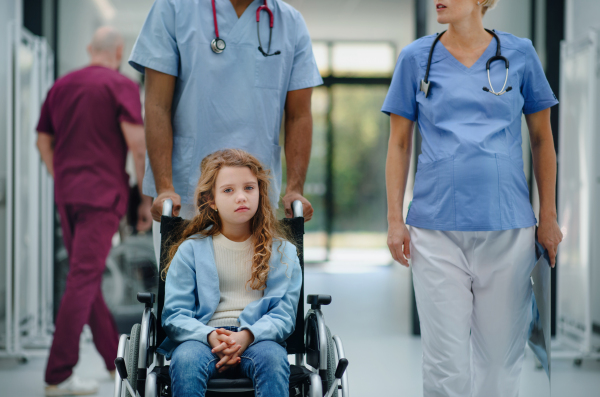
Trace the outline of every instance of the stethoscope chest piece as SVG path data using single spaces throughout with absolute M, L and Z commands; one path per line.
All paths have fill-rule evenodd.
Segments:
M 226 48 L 226 44 L 224 40 L 220 38 L 217 37 L 211 41 L 211 47 L 212 51 L 218 54 L 222 53 L 225 49 Z

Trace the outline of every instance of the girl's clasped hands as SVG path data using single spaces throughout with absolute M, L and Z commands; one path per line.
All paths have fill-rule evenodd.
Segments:
M 225 372 L 225 371 L 238 365 L 241 361 L 240 357 L 246 349 L 254 340 L 254 335 L 247 329 L 237 332 L 230 331 L 225 329 L 219 328 L 209 334 L 208 340 L 212 348 L 212 353 L 216 354 L 221 359 L 216 365 L 219 373 Z

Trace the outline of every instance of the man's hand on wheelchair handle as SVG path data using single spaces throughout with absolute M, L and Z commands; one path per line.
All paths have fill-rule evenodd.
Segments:
M 173 202 L 173 216 L 178 216 L 181 208 L 181 198 L 173 189 L 169 189 L 164 191 L 159 192 L 158 196 L 154 200 L 152 204 L 151 211 L 152 217 L 155 222 L 160 222 L 162 211 L 163 204 L 166 199 L 171 199 Z
M 301 193 L 293 191 L 288 191 L 282 199 L 283 204 L 285 212 L 286 218 L 293 218 L 292 203 L 296 200 L 300 200 L 303 205 L 303 214 L 306 223 L 312 218 L 314 210 L 311 204 Z

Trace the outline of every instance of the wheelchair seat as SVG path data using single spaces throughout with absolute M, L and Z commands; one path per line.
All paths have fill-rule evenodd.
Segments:
M 210 392 L 225 392 L 234 390 L 238 392 L 248 392 L 254 390 L 252 380 L 248 378 L 221 378 L 217 379 L 211 379 L 208 381 L 207 388 Z M 152 372 L 156 377 L 157 381 L 162 384 L 169 385 L 171 384 L 171 380 L 168 366 L 156 366 Z

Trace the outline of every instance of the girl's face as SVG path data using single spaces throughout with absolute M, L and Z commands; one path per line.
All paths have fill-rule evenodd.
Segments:
M 257 177 L 251 171 L 248 167 L 223 167 L 218 173 L 216 180 L 214 191 L 214 201 L 211 205 L 211 208 L 216 209 L 224 225 L 242 225 L 249 222 L 256 213 L 258 208 L 260 195 Z
M 434 0 L 434 4 L 436 8 L 437 18 L 437 22 L 441 24 L 456 23 L 471 17 L 475 13 L 481 15 L 482 10 L 480 5 L 476 5 L 478 0 Z

